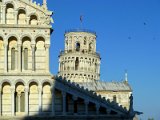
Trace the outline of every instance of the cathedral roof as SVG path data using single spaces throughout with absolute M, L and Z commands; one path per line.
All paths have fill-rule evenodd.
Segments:
M 89 90 L 98 91 L 116 91 L 114 92 L 119 91 L 132 91 L 131 87 L 130 86 L 127 82 L 111 82 L 97 81 L 92 81 L 94 82 L 90 82 L 78 83 L 83 86 L 85 87 L 83 88 L 88 88 Z

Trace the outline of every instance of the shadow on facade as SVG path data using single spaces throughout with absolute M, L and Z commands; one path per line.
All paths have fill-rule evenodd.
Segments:
M 54 85 L 53 83 L 51 90 L 48 93 L 42 92 L 42 96 L 40 102 L 41 106 L 39 106 L 38 112 L 34 113 L 35 106 L 29 103 L 28 107 L 29 111 L 28 112 L 29 116 L 27 116 L 20 119 L 23 120 L 132 120 L 133 116 L 132 119 L 129 115 L 129 114 L 125 116 L 123 115 L 119 115 L 117 112 L 102 106 L 97 101 L 97 99 L 91 99 L 85 93 L 83 88 L 81 92 L 80 89 L 80 87 L 75 87 L 79 85 L 73 85 L 69 82 L 65 80 L 62 80 L 62 78 L 54 78 L 57 80 L 53 80 Z M 48 89 L 46 88 L 48 87 L 44 88 L 42 89 Z M 84 95 L 83 93 L 84 91 Z

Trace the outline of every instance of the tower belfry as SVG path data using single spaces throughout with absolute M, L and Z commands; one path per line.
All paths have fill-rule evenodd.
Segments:
M 95 32 L 84 29 L 73 29 L 65 32 L 65 50 L 60 52 L 59 59 L 59 76 L 60 76 L 64 77 L 74 82 L 90 82 L 94 80 L 99 80 L 100 78 L 100 56 L 96 51 L 96 34 Z

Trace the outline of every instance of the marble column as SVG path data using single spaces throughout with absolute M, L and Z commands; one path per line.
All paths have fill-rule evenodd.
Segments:
M 2 88 L 0 88 L 0 117 L 2 114 Z
M 39 113 L 43 112 L 42 111 L 42 87 L 40 86 L 38 87 L 39 97 Z
M 21 44 L 18 44 L 18 71 L 21 72 L 21 67 L 22 63 L 21 56 Z
M 8 66 L 7 63 L 8 62 L 7 57 L 8 56 L 7 51 L 7 46 L 8 48 L 7 44 L 4 44 L 4 71 L 6 74 Z
M 20 112 L 21 107 L 20 102 L 21 104 L 21 93 L 18 93 L 18 112 Z
M 29 101 L 28 100 L 28 96 L 29 88 L 27 86 L 25 89 L 25 114 L 28 115 L 29 113 L 27 112 L 29 112 L 28 108 L 30 107 L 28 105 L 30 104 L 28 103 Z
M 1 5 L 0 8 L 1 13 L 0 14 L 0 22 L 2 25 L 2 22 L 3 18 L 2 20 L 3 16 L 2 13 L 3 9 L 3 5 Z
M 30 17 L 26 17 L 26 24 L 29 25 Z
M 96 104 L 96 114 L 98 115 L 99 114 L 99 110 L 100 106 L 99 104 Z
M 14 12 L 15 24 L 18 24 L 18 11 L 16 11 Z
M 5 15 L 6 9 L 6 5 L 2 5 L 2 24 L 5 24 L 6 22 L 6 13 Z
M 78 112 L 77 102 L 78 98 L 77 96 L 73 96 L 74 104 L 74 114 L 77 114 Z
M 50 45 L 48 44 L 45 45 L 46 53 L 46 72 L 49 72 L 49 51 Z
M 11 111 L 13 112 L 11 112 L 13 117 L 15 114 L 15 88 L 13 86 L 11 89 L 11 109 L 12 107 Z
M 84 101 L 85 105 L 85 115 L 88 115 L 88 109 L 89 101 L 87 100 Z
M 35 71 L 35 44 L 33 44 L 31 45 L 32 51 L 32 71 Z
M 55 114 L 55 89 L 51 89 L 52 97 L 52 116 L 56 115 Z
M 64 91 L 62 91 L 63 103 L 63 115 L 66 115 L 66 92 Z

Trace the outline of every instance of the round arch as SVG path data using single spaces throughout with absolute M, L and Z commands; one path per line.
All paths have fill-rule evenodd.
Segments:
M 41 38 L 45 41 L 44 42 L 46 41 L 46 37 L 43 35 L 42 35 L 39 34 L 35 36 L 34 39 L 37 43 L 37 39 L 39 38 Z
M 16 85 L 18 83 L 23 83 L 24 86 L 26 86 L 26 82 L 25 81 L 21 79 L 17 79 L 14 83 Z
M 13 5 L 13 9 L 17 8 L 16 7 L 16 5 L 14 1 L 8 1 L 3 4 L 7 6 L 9 4 Z
M 17 41 L 19 41 L 18 36 L 15 34 L 9 34 L 11 35 L 7 36 L 7 40 L 6 38 L 7 42 L 10 42 L 8 41 L 11 37 L 15 37 Z
M 52 87 L 53 83 L 48 79 L 46 79 L 42 81 L 41 85 L 43 86 L 44 83 L 49 83 Z
M 31 13 L 26 17 L 32 17 L 30 16 L 34 15 L 38 18 L 36 19 L 39 20 L 39 17 L 37 13 Z
M 28 87 L 32 82 L 35 82 L 38 86 L 41 85 L 38 80 L 34 79 L 33 79 L 29 80 L 29 82 L 27 84 Z
M 28 34 L 23 34 L 20 38 L 21 42 L 24 38 L 28 37 L 31 41 L 32 40 L 32 36 Z
M 10 85 L 11 86 L 12 86 L 12 82 L 10 80 L 6 79 L 4 79 L 4 81 L 3 79 L 0 83 L 1 88 L 4 83 L 9 83 Z
M 16 9 L 17 10 L 15 11 L 24 10 L 27 15 L 27 11 L 24 7 L 20 7 Z

